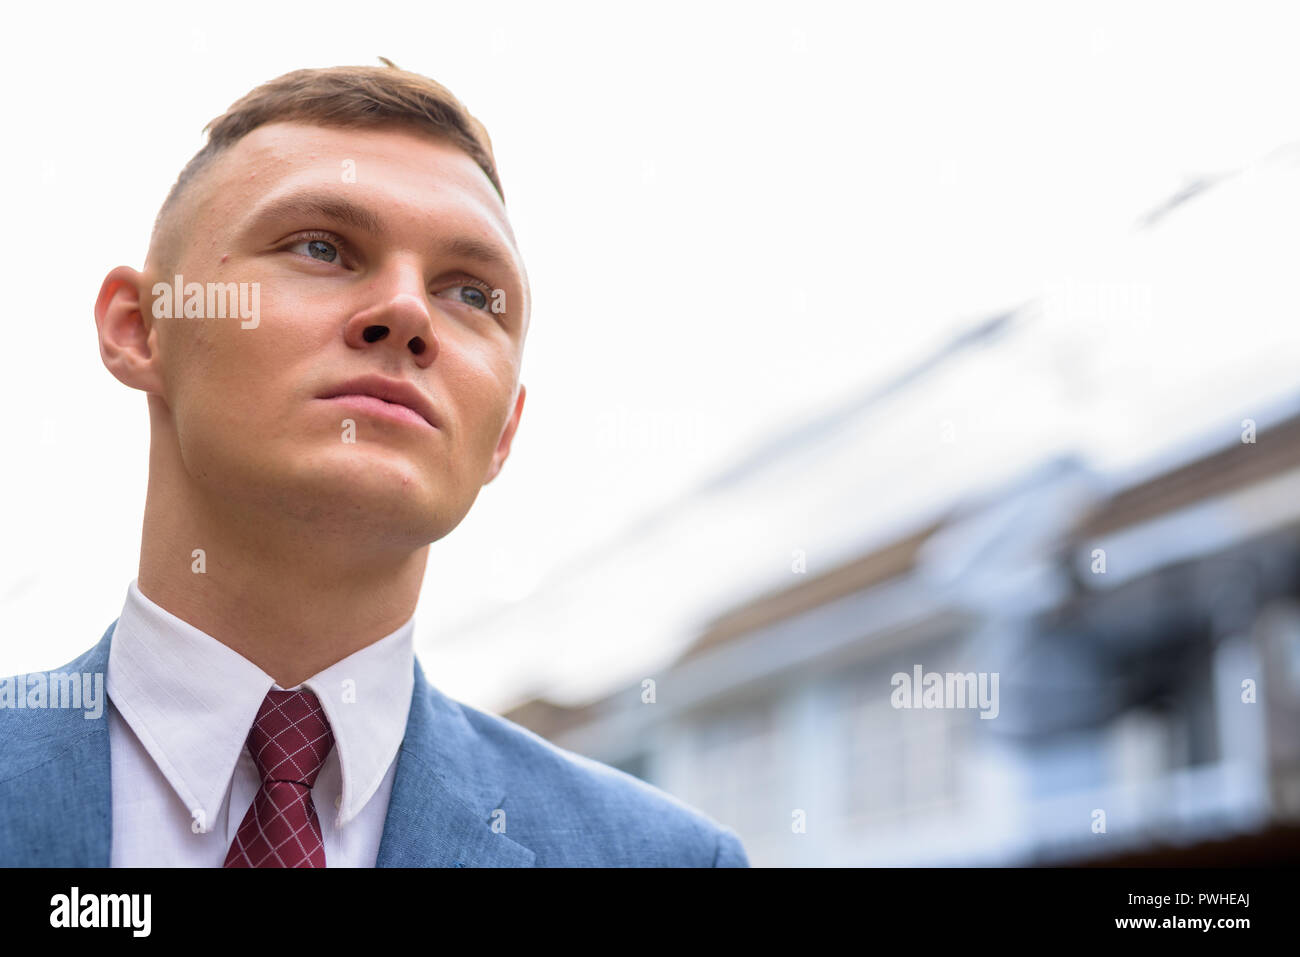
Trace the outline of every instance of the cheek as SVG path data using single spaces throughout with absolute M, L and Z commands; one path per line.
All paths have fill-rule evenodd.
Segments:
M 286 415 L 288 401 L 295 393 L 295 385 L 303 373 L 299 367 L 312 353 L 313 344 L 304 343 L 300 334 L 270 320 L 265 308 L 257 328 L 241 329 L 238 323 L 227 320 L 189 320 L 189 328 L 174 328 L 165 343 L 167 398 L 183 441 L 187 431 L 206 434 L 208 441 L 220 439 L 214 432 L 227 432 L 232 440 L 247 442 L 255 436 L 265 438 Z
M 510 404 L 514 389 L 513 370 L 504 363 L 479 362 L 465 364 L 457 375 L 446 378 L 454 406 L 459 410 L 462 444 L 476 464 L 486 465 L 495 450 L 512 408 Z

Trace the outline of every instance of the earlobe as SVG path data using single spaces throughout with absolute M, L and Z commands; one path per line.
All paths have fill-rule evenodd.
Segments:
M 106 368 L 124 384 L 146 392 L 161 394 L 161 380 L 157 366 L 157 358 L 149 339 L 151 324 L 145 320 L 141 310 L 141 292 L 146 279 L 139 271 L 120 265 L 106 276 L 95 304 L 95 317 L 101 357 Z

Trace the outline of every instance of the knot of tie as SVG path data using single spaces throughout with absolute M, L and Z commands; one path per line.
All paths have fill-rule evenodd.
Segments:
M 261 785 L 230 846 L 224 866 L 229 868 L 256 867 L 326 867 L 322 828 L 310 793 L 335 740 L 317 696 L 305 689 L 295 691 L 269 690 L 246 740 L 248 748 L 261 777 Z
M 247 744 L 264 786 L 277 782 L 295 783 L 311 790 L 334 743 L 334 738 L 325 714 L 316 696 L 307 689 L 293 691 L 269 690 L 249 733 Z

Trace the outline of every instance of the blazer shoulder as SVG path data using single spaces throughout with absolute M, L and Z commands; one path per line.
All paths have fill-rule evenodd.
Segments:
M 508 833 L 537 851 L 539 866 L 748 866 L 747 856 L 735 832 L 670 794 L 626 772 L 554 744 L 534 732 L 503 717 L 446 698 L 459 711 L 492 758 L 492 772 L 503 794 Z
M 0 677 L 0 740 L 5 741 L 4 756 L 0 764 L 0 781 L 11 780 L 62 755 L 90 736 L 106 733 L 107 699 L 106 685 L 107 645 L 102 642 L 66 664 L 48 670 Z

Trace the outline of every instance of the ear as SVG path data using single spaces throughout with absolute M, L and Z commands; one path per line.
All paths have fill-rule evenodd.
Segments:
M 525 401 L 526 388 L 521 382 L 512 415 L 503 432 L 484 483 L 485 485 L 491 482 L 499 473 L 509 453 L 512 440 L 518 426 Z
M 153 300 L 143 294 L 147 279 L 141 272 L 120 265 L 106 276 L 95 304 L 95 316 L 101 357 L 105 366 L 118 380 L 131 387 L 149 393 L 162 395 L 163 390 L 159 355 L 156 349 L 156 338 L 151 336 L 152 324 L 145 321 L 141 311 L 141 302 Z

